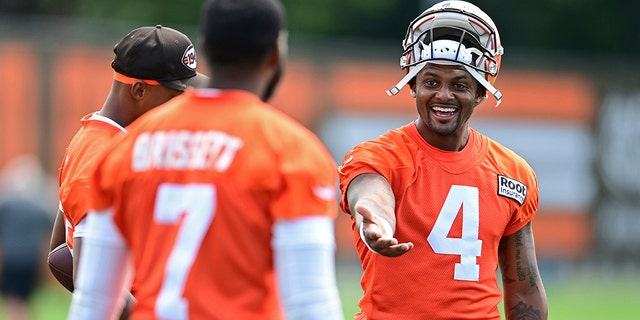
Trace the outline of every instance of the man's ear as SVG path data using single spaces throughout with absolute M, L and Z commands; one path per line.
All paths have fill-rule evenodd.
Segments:
M 288 59 L 289 52 L 288 43 L 288 31 L 286 30 L 280 30 L 278 37 L 277 42 L 278 49 L 281 61 L 284 61 Z
M 482 103 L 488 96 L 486 94 L 484 95 L 478 95 L 475 100 L 476 100 L 476 105 L 478 105 Z
M 487 95 L 487 91 L 484 87 L 480 86 L 479 87 L 477 91 L 475 100 L 476 104 L 476 106 L 483 102 L 488 96 Z
M 130 90 L 131 94 L 134 99 L 139 100 L 143 98 L 146 91 L 146 85 L 142 80 L 138 80 L 131 84 L 131 88 Z
M 415 98 L 416 97 L 415 84 L 415 78 L 414 78 L 408 83 L 410 90 L 410 92 L 411 96 Z
M 281 30 L 278 37 L 276 42 L 268 58 L 268 63 L 272 66 L 276 66 L 283 65 L 286 60 L 287 60 L 288 56 L 288 30 Z

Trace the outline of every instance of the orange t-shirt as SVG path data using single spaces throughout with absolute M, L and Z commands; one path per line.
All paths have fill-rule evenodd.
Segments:
M 59 170 L 59 198 L 65 219 L 66 231 L 66 242 L 69 248 L 73 248 L 73 233 L 75 228 L 81 220 L 85 218 L 90 208 L 88 186 L 94 168 L 99 158 L 108 146 L 111 139 L 124 129 L 94 116 L 94 112 L 83 117 L 81 121 L 82 126 L 72 139 L 65 152 L 64 159 Z
M 273 222 L 320 215 L 336 218 L 338 209 L 336 164 L 319 139 L 301 125 L 246 91 L 188 89 L 185 93 L 145 114 L 128 127 L 128 135 L 118 140 L 98 166 L 93 183 L 93 203 L 97 209 L 113 208 L 115 223 L 131 250 L 134 265 L 137 303 L 131 319 L 150 319 L 177 313 L 188 314 L 189 319 L 279 319 L 280 308 L 277 300 L 271 244 Z
M 428 144 L 420 135 L 413 123 L 386 133 L 374 140 L 361 143 L 346 154 L 344 162 L 339 169 L 342 210 L 350 212 L 346 199 L 346 188 L 356 176 L 366 173 L 377 173 L 385 177 L 390 184 L 396 199 L 396 237 L 399 242 L 414 242 L 414 249 L 399 257 L 386 257 L 370 252 L 354 229 L 354 239 L 364 270 L 361 282 L 364 294 L 359 303 L 361 310 L 355 319 L 500 319 L 498 304 L 502 297 L 497 281 L 498 247 L 502 237 L 516 232 L 534 218 L 538 204 L 538 186 L 534 171 L 522 158 L 498 143 L 472 129 L 468 143 L 461 152 L 443 151 Z

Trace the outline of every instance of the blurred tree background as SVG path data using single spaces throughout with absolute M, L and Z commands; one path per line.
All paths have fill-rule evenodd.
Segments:
M 632 15 L 640 11 L 640 1 L 605 0 L 557 0 L 517 1 L 477 0 L 473 2 L 490 15 L 497 24 L 506 48 L 527 48 L 548 49 L 595 54 L 620 55 L 640 54 L 640 34 L 636 29 L 636 21 Z M 319 34 L 324 36 L 346 38 L 355 37 L 380 41 L 395 41 L 399 45 L 408 24 L 417 14 L 439 0 L 282 0 L 289 13 L 289 28 L 293 36 L 305 34 Z M 189 26 L 196 26 L 199 18 L 199 11 L 202 1 L 146 0 L 0 0 L 0 13 L 41 14 L 84 18 L 94 20 L 110 20 L 134 22 L 138 24 L 157 24 Z
M 527 94 L 518 101 L 550 106 L 561 114 L 568 101 L 556 98 L 569 91 L 579 91 L 586 99 L 576 99 L 577 109 L 590 109 L 581 103 L 587 102 L 596 110 L 588 121 L 539 117 L 503 118 L 490 119 L 483 128 L 521 148 L 538 172 L 547 205 L 579 204 L 578 215 L 589 216 L 589 256 L 577 256 L 592 263 L 571 265 L 573 258 L 552 256 L 542 262 L 545 272 L 553 271 L 561 280 L 566 274 L 565 264 L 551 264 L 565 259 L 571 267 L 585 271 L 590 289 L 592 277 L 589 268 L 605 271 L 594 275 L 628 274 L 628 286 L 638 283 L 640 270 L 640 171 L 633 166 L 640 158 L 640 125 L 640 68 L 634 60 L 640 55 L 640 34 L 634 14 L 640 11 L 640 0 L 625 1 L 621 0 L 468 0 L 481 8 L 496 22 L 505 50 L 502 71 L 526 72 L 517 82 Z M 65 145 L 75 131 L 79 117 L 102 102 L 110 70 L 105 64 L 111 60 L 113 43 L 129 31 L 140 26 L 161 24 L 181 30 L 197 44 L 201 0 L 0 0 L 0 75 L 7 85 L 0 89 L 0 164 L 17 150 L 31 149 L 41 156 L 50 172 L 56 174 Z M 364 106 L 377 99 L 369 84 L 383 81 L 384 90 L 398 78 L 376 78 L 377 72 L 386 77 L 388 68 L 397 68 L 407 26 L 418 14 L 441 0 L 281 0 L 287 8 L 291 55 L 305 58 L 291 79 L 301 84 L 289 99 L 294 111 L 304 104 L 314 111 L 309 117 L 320 133 L 335 132 L 335 135 L 319 135 L 335 147 L 348 145 L 362 133 L 390 127 L 389 121 L 406 121 L 394 117 L 398 110 L 385 114 L 339 113 L 349 105 Z M 616 316 L 614 307 L 598 319 L 630 319 Z M 551 234 L 548 238 L 554 245 L 559 244 L 562 234 Z M 580 300 L 576 297 L 580 308 L 598 305 Z M 346 227 L 346 240 L 351 250 L 351 231 Z M 352 91 L 364 100 L 343 99 L 353 98 Z M 499 111 L 507 111 L 509 106 L 503 104 Z M 548 220 L 559 225 L 564 220 Z M 586 82 L 585 92 L 578 90 Z M 374 63 L 358 63 L 371 59 Z
M 637 32 L 635 14 L 640 11 L 640 1 L 606 0 L 544 0 L 530 1 L 469 0 L 490 15 L 498 27 L 506 53 L 503 58 L 504 66 L 535 70 L 571 71 L 587 77 L 597 86 L 596 94 L 605 106 L 610 105 L 622 119 L 634 119 L 640 95 L 635 93 L 640 86 L 640 80 L 634 58 L 640 55 L 640 32 Z M 0 39 L 17 39 L 29 41 L 38 48 L 43 92 L 40 109 L 44 117 L 38 121 L 46 138 L 58 130 L 48 121 L 53 115 L 52 107 L 55 93 L 49 79 L 56 75 L 55 61 L 57 52 L 80 43 L 106 48 L 128 31 L 139 26 L 160 24 L 181 30 L 197 44 L 200 9 L 204 1 L 184 0 L 0 0 Z M 287 9 L 291 54 L 311 57 L 318 70 L 343 58 L 359 61 L 374 58 L 388 66 L 397 64 L 407 26 L 418 14 L 440 0 L 281 0 Z M 596 217 L 615 225 L 611 232 L 620 243 L 620 257 L 633 256 L 640 262 L 640 251 L 634 249 L 631 255 L 626 244 L 629 234 L 634 233 L 629 226 L 629 217 L 637 218 L 640 224 L 640 212 L 635 211 L 637 201 L 634 197 L 628 204 L 627 212 L 619 218 L 611 218 L 611 214 L 599 209 Z M 602 155 L 619 154 L 603 148 L 613 144 L 594 139 L 595 167 L 599 164 L 604 168 L 616 167 L 603 160 Z M 608 191 L 604 187 L 607 173 L 600 169 L 594 174 L 600 181 L 599 197 L 615 197 L 620 191 Z M 636 141 L 632 126 L 622 131 L 617 141 Z M 40 143 L 39 152 L 47 157 L 56 151 L 49 143 Z M 596 122 L 589 134 L 597 138 L 605 126 Z M 633 248 L 640 248 L 640 233 L 635 234 Z M 628 116 L 621 113 L 623 102 L 630 105 Z M 314 77 L 326 82 L 326 73 L 319 72 Z M 640 185 L 636 184 L 631 188 L 640 194 Z M 623 169 L 618 180 L 629 176 Z M 327 88 L 313 88 L 319 91 Z M 630 189 L 625 185 L 622 190 Z

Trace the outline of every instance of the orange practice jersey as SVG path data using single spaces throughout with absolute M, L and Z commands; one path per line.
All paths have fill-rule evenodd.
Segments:
M 66 241 L 69 248 L 73 248 L 73 235 L 74 229 L 81 220 L 85 218 L 90 208 L 89 195 L 89 182 L 95 166 L 103 152 L 109 145 L 110 140 L 117 134 L 123 132 L 121 128 L 115 125 L 99 119 L 93 118 L 94 112 L 83 117 L 81 121 L 82 126 L 72 139 L 65 153 L 59 172 L 59 198 L 65 219 L 66 231 Z
M 396 237 L 399 242 L 414 242 L 414 248 L 400 257 L 385 257 L 369 251 L 354 229 L 354 239 L 364 270 L 361 282 L 364 294 L 359 303 L 361 310 L 355 319 L 483 319 L 500 319 L 498 307 L 502 295 L 497 282 L 498 248 L 501 237 L 514 233 L 534 218 L 538 203 L 538 188 L 535 173 L 523 159 L 503 146 L 473 130 L 465 148 L 459 152 L 449 152 L 438 149 L 425 142 L 413 123 L 387 133 L 374 140 L 362 143 L 346 154 L 343 164 L 340 168 L 341 207 L 346 212 L 350 212 L 346 199 L 346 188 L 356 176 L 366 173 L 377 173 L 385 177 L 390 184 L 396 199 Z
M 128 127 L 128 135 L 116 143 L 99 165 L 94 178 L 94 203 L 97 209 L 113 208 L 115 222 L 130 247 L 135 268 L 136 296 L 137 301 L 132 320 L 151 319 L 169 315 L 188 315 L 189 319 L 279 319 L 280 308 L 277 300 L 271 244 L 273 223 L 278 220 L 290 220 L 312 215 L 338 216 L 336 164 L 318 138 L 304 127 L 246 91 L 197 90 L 189 89 L 182 95 L 147 113 Z

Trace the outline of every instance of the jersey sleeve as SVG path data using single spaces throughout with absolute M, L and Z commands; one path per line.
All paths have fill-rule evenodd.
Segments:
M 385 179 L 391 183 L 393 176 L 393 167 L 401 166 L 402 161 L 398 162 L 397 160 L 402 158 L 402 154 L 391 151 L 393 149 L 385 148 L 384 140 L 380 141 L 370 141 L 361 143 L 348 152 L 346 154 L 342 163 L 338 169 L 340 188 L 340 207 L 345 213 L 350 213 L 347 200 L 347 189 L 351 181 L 359 175 L 369 173 L 374 173 L 382 175 Z
M 539 189 L 536 175 L 532 168 L 525 164 L 524 168 L 526 173 L 523 177 L 522 180 L 527 187 L 527 193 L 524 201 L 522 205 L 520 205 L 515 202 L 516 206 L 513 214 L 505 230 L 504 235 L 509 235 L 516 232 L 533 220 L 537 212 L 539 203 Z
M 116 181 L 123 170 L 120 166 L 130 164 L 119 160 L 120 154 L 117 147 L 121 145 L 127 137 L 125 134 L 115 136 L 97 163 L 90 181 L 90 201 L 92 209 L 100 211 L 105 210 L 113 206 L 114 192 L 113 192 Z
M 303 134 L 296 139 L 288 142 L 282 150 L 278 167 L 282 181 L 282 190 L 278 194 L 271 205 L 271 209 L 275 219 L 293 219 L 313 215 L 327 215 L 333 218 L 337 217 L 337 186 L 336 165 L 334 160 L 319 139 L 309 132 Z
M 83 153 L 74 155 L 78 158 L 79 163 L 72 171 L 67 173 L 69 175 L 63 178 L 69 180 L 64 185 L 60 197 L 65 216 L 70 222 L 74 226 L 84 219 L 91 208 L 91 202 L 87 200 L 91 198 L 91 180 L 95 167 L 105 150 L 102 146 L 96 145 L 85 149 Z M 104 137 L 100 137 L 103 141 L 107 142 Z M 65 170 L 63 166 L 61 171 Z
M 89 183 L 88 179 L 75 180 L 70 186 L 70 191 L 68 196 L 65 200 L 64 206 L 65 212 L 64 210 L 65 215 L 69 220 L 73 226 L 78 225 L 86 216 L 91 207 L 89 203 L 86 199 L 89 199 L 90 195 Z

